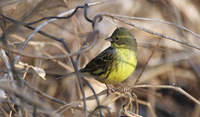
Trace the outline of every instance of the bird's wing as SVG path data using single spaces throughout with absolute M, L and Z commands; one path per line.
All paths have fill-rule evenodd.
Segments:
M 115 50 L 111 47 L 108 48 L 101 53 L 88 63 L 85 68 L 81 69 L 82 74 L 84 72 L 85 72 L 89 73 L 93 75 L 99 75 L 105 72 L 109 65 L 111 65 L 113 61 L 115 58 L 116 54 Z

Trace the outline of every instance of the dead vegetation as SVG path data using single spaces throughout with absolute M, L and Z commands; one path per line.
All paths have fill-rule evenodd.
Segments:
M 200 2 L 197 0 L 111 0 L 88 0 L 84 1 L 78 0 L 43 0 L 39 1 L 25 0 L 7 0 L 5 1 L 0 1 L 0 19 L 1 23 L 0 34 L 1 34 L 0 51 L 1 58 L 0 63 L 0 116 L 10 117 L 11 116 L 36 117 L 51 116 L 55 117 L 70 116 L 119 116 L 124 115 L 138 117 L 142 116 L 147 117 L 174 117 L 199 117 L 200 115 L 200 49 L 200 19 Z M 138 57 L 138 65 L 135 72 L 126 80 L 122 84 L 114 86 L 115 92 L 107 95 L 105 85 L 93 79 L 82 78 L 79 74 L 58 80 L 55 79 L 71 72 L 76 71 L 84 66 L 94 57 L 110 45 L 104 39 L 112 33 L 116 27 L 127 27 L 136 38 L 139 44 Z M 120 86 L 128 86 L 127 91 L 124 91 Z

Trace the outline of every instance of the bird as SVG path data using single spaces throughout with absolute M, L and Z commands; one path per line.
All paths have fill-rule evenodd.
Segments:
M 106 49 L 90 61 L 84 68 L 79 70 L 80 72 L 83 76 L 88 76 L 92 77 L 98 81 L 102 83 L 109 84 L 117 84 L 123 81 L 133 73 L 137 65 L 137 55 L 136 57 L 137 49 L 137 42 L 135 38 L 126 28 L 122 27 L 117 27 L 119 28 L 116 28 L 112 35 L 106 39 L 104 39 L 111 42 L 111 46 Z
M 79 70 L 80 74 L 87 77 L 88 76 L 93 78 L 102 83 L 106 84 L 106 85 L 108 89 L 108 92 L 110 92 L 109 90 L 113 90 L 108 86 L 111 84 L 116 84 L 120 83 L 129 77 L 134 71 L 137 65 L 137 55 L 136 57 L 137 49 L 137 42 L 135 38 L 126 28 L 122 27 L 117 27 L 111 36 L 105 39 L 106 40 L 111 42 L 111 46 L 106 49 L 94 58 L 83 68 Z M 76 73 L 77 72 L 73 72 L 63 76 L 71 76 L 71 75 Z M 61 77 L 55 79 L 59 79 L 63 77 L 62 75 Z

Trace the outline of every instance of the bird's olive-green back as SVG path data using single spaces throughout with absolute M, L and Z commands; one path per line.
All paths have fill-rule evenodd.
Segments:
M 112 45 L 112 46 L 117 47 L 115 46 L 120 47 L 121 47 L 133 50 L 136 52 L 137 50 L 137 43 L 135 38 L 126 28 L 122 27 L 118 28 L 114 31 L 114 32 L 111 37 L 113 41 L 111 41 Z M 123 45 L 125 46 L 122 46 Z

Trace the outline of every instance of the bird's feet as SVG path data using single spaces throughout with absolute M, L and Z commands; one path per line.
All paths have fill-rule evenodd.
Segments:
M 110 94 L 115 92 L 116 91 L 107 84 L 105 84 L 107 88 L 107 96 L 111 95 Z
M 119 83 L 121 84 L 119 84 L 122 89 L 123 89 L 123 93 L 125 94 L 127 94 L 125 93 L 129 91 L 129 87 L 127 85 L 123 84 Z

